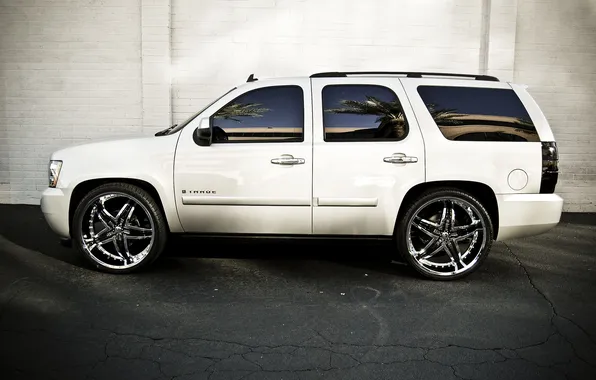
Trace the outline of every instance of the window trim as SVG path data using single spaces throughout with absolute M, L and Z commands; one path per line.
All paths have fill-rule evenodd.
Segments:
M 358 142 L 375 142 L 379 143 L 386 142 L 397 142 L 404 141 L 410 136 L 410 124 L 401 100 L 395 91 L 388 86 L 376 83 L 367 84 L 363 83 L 336 83 L 332 84 L 326 84 L 321 90 L 321 112 L 322 110 L 321 118 L 323 130 L 323 138 L 324 142 L 334 143 L 339 142 L 351 143 Z M 329 87 L 339 87 L 341 86 L 364 87 L 380 87 L 389 90 L 396 98 L 402 108 L 405 122 L 406 132 L 405 136 L 402 138 L 389 138 L 377 139 L 373 138 L 352 140 L 328 140 L 326 134 L 324 117 L 325 111 L 323 105 L 325 89 Z
M 304 89 L 299 85 L 274 85 L 270 86 L 266 86 L 255 88 L 238 95 L 214 112 L 209 118 L 211 129 L 213 129 L 213 122 L 215 114 L 232 103 L 238 98 L 263 89 L 280 88 L 299 88 L 301 93 L 302 113 L 302 133 L 300 138 L 289 140 L 253 140 L 221 141 L 212 141 L 212 144 L 230 144 L 247 143 L 251 144 L 260 143 L 300 143 L 305 141 L 305 134 L 306 130 L 305 125 L 305 110 Z
M 513 88 L 489 87 L 481 86 L 457 85 L 421 84 L 416 86 L 416 92 L 421 102 L 436 128 L 438 133 L 447 141 L 457 143 L 465 143 L 469 142 L 478 143 L 531 143 L 540 142 L 540 135 L 533 119 L 525 104 Z M 529 140 L 522 141 L 518 140 L 465 140 L 449 139 L 443 132 L 438 124 L 437 124 L 420 92 L 420 87 L 439 88 L 451 88 L 476 89 L 506 91 L 511 91 L 516 99 L 518 100 L 527 114 L 536 134 L 537 140 L 533 141 Z M 476 133 L 487 133 L 485 132 L 473 132 Z

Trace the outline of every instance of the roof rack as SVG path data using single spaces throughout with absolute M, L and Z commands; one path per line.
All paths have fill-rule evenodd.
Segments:
M 312 74 L 309 78 L 321 78 L 344 77 L 355 75 L 403 75 L 412 78 L 421 78 L 424 76 L 447 77 L 472 78 L 476 80 L 489 81 L 494 81 L 499 82 L 498 78 L 493 76 L 483 75 L 467 74 L 445 73 L 419 72 L 402 72 L 380 71 L 364 71 L 362 72 L 324 72 Z

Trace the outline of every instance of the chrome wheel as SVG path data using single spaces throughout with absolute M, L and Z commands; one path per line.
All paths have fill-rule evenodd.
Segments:
M 148 209 L 134 198 L 127 194 L 114 192 L 106 194 L 102 194 L 94 198 L 84 212 L 81 225 L 81 242 L 83 250 L 88 253 L 89 257 L 102 266 L 113 269 L 126 269 L 137 265 L 146 258 L 153 246 L 155 238 L 155 223 Z
M 466 200 L 454 197 L 438 197 L 423 204 L 415 210 L 406 227 L 406 234 L 408 253 L 421 270 L 430 274 L 443 277 L 454 276 L 469 270 L 478 262 L 487 244 L 488 237 L 486 221 L 478 209 L 472 204 Z

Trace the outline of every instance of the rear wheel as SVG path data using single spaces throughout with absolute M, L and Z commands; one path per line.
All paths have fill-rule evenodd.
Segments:
M 72 225 L 72 234 L 76 246 L 93 265 L 100 270 L 112 273 L 128 273 L 144 267 L 154 261 L 163 251 L 167 237 L 167 229 L 164 217 L 156 201 L 144 190 L 136 186 L 124 183 L 113 183 L 99 186 L 84 197 L 79 204 L 75 212 Z
M 421 274 L 426 277 L 438 280 L 454 280 L 468 275 L 478 268 L 488 254 L 492 245 L 493 237 L 493 228 L 491 220 L 486 210 L 480 202 L 472 195 L 455 189 L 436 189 L 424 193 L 408 206 L 407 210 L 398 221 L 396 239 L 399 251 L 407 262 Z

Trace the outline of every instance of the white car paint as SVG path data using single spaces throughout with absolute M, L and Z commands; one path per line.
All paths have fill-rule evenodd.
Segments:
M 557 194 L 539 194 L 541 170 L 541 142 L 527 143 L 450 141 L 443 137 L 417 93 L 417 86 L 424 84 L 500 88 L 513 88 L 532 117 L 542 141 L 555 141 L 550 128 L 540 109 L 523 87 L 501 82 L 447 79 L 382 77 L 381 76 L 338 78 L 292 78 L 256 81 L 242 85 L 208 107 L 182 130 L 172 135 L 90 143 L 57 151 L 51 156 L 51 160 L 62 160 L 63 164 L 56 188 L 49 188 L 42 194 L 41 207 L 48 223 L 57 234 L 66 238 L 70 236 L 69 221 L 70 199 L 76 186 L 86 181 L 98 179 L 133 179 L 149 183 L 158 193 L 171 233 L 194 232 L 298 235 L 391 235 L 404 196 L 412 187 L 425 182 L 450 181 L 471 181 L 487 185 L 494 193 L 498 202 L 499 224 L 498 240 L 545 233 L 559 222 L 563 201 Z M 202 121 L 240 94 L 256 88 L 277 85 L 298 85 L 304 92 L 305 137 L 303 142 L 219 144 L 199 147 L 191 137 Z M 379 84 L 390 88 L 398 95 L 410 124 L 410 134 L 405 140 L 397 142 L 326 143 L 323 139 L 321 115 L 321 87 L 334 83 Z M 517 191 L 510 186 L 510 174 L 519 169 L 527 174 L 527 184 Z M 291 166 L 274 165 L 270 161 L 285 154 L 304 159 L 304 164 Z M 419 162 L 404 164 L 385 163 L 382 159 L 396 153 L 416 157 Z
M 270 234 L 310 234 L 312 230 L 311 208 L 312 202 L 312 119 L 310 92 L 310 80 L 306 78 L 293 78 L 251 82 L 231 92 L 207 109 L 192 123 L 181 131 L 176 153 L 176 163 L 174 171 L 175 193 L 181 223 L 187 232 Z M 303 142 L 234 143 L 199 146 L 193 141 L 192 135 L 202 119 L 211 117 L 216 111 L 235 98 L 249 91 L 263 87 L 288 85 L 301 86 L 304 95 L 305 133 Z M 290 155 L 304 160 L 304 164 L 288 166 L 274 164 L 270 161 L 283 155 Z M 195 191 L 200 194 L 188 194 Z
M 507 83 L 469 80 L 434 79 L 431 83 L 426 79 L 405 78 L 400 79 L 409 95 L 409 99 L 423 134 L 427 156 L 426 174 L 428 182 L 439 181 L 456 181 L 463 180 L 476 182 L 488 185 L 495 194 L 526 193 L 539 193 L 541 178 L 541 142 L 495 142 L 473 141 L 452 141 L 445 138 L 437 127 L 420 96 L 417 91 L 418 86 L 431 84 L 435 86 L 453 86 L 512 89 Z M 522 169 L 529 175 L 528 183 L 522 190 L 516 191 L 510 188 L 508 181 L 509 174 L 515 169 Z M 547 124 L 537 123 L 536 127 L 541 137 L 545 128 L 551 131 Z
M 183 232 L 177 213 L 173 189 L 173 172 L 175 148 L 178 138 L 177 134 L 159 137 L 142 137 L 95 142 L 74 146 L 54 152 L 49 159 L 63 161 L 56 188 L 48 188 L 43 192 L 41 200 L 41 208 L 51 228 L 60 236 L 66 238 L 70 236 L 69 225 L 69 218 L 70 198 L 74 189 L 79 185 L 89 180 L 131 179 L 143 181 L 151 185 L 158 193 L 171 232 Z
M 373 78 L 350 77 L 346 78 L 312 78 L 313 106 L 316 111 L 314 119 L 313 214 L 313 233 L 325 235 L 391 235 L 394 229 L 396 217 L 403 198 L 409 189 L 425 181 L 425 159 L 423 138 L 415 120 L 415 116 L 407 100 L 403 87 L 397 78 Z M 322 105 L 322 91 L 325 86 L 342 84 L 365 85 L 376 85 L 388 88 L 398 96 L 410 125 L 408 136 L 401 141 L 341 142 L 324 142 L 324 135 Z M 388 163 L 383 160 L 395 154 L 401 154 L 418 159 L 413 163 Z

